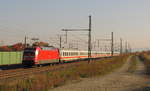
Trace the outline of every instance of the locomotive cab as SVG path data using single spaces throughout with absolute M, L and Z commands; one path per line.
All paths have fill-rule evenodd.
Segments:
M 35 53 L 36 49 L 37 48 L 25 48 L 23 54 L 23 59 L 22 64 L 25 65 L 34 65 L 35 63 L 34 64 L 35 57 L 36 51 Z

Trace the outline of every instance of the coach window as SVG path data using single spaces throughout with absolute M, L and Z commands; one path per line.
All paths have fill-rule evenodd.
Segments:
M 82 52 L 82 55 L 84 55 L 84 52 Z
M 70 55 L 72 56 L 72 51 Z
M 82 55 L 84 55 L 84 52 L 82 52 Z
M 67 52 L 65 52 L 65 56 L 67 56 Z
M 66 56 L 66 52 L 64 52 L 64 56 Z
M 78 55 L 78 52 L 76 52 L 76 55 Z
M 67 56 L 69 56 L 69 52 L 67 52 Z
M 63 56 L 65 56 L 65 52 L 63 52 Z
M 84 54 L 85 55 L 86 55 L 85 51 Z
M 65 51 L 65 56 L 67 56 L 67 53 Z
M 66 57 L 66 53 L 65 51 L 65 55 Z

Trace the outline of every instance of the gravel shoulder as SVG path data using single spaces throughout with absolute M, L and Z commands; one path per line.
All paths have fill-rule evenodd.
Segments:
M 137 64 L 136 70 L 132 73 L 128 72 L 128 69 L 130 65 L 131 57 L 129 57 L 125 64 L 119 69 L 115 70 L 115 71 L 107 75 L 103 76 L 90 78 L 86 78 L 81 81 L 77 83 L 73 83 L 67 84 L 63 86 L 52 89 L 49 91 L 150 91 L 150 81 L 149 77 L 145 74 L 145 69 L 144 65 L 137 56 L 136 58 Z

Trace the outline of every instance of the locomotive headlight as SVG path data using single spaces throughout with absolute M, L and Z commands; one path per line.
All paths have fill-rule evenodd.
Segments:
M 37 56 L 39 53 L 38 49 L 37 51 L 36 49 L 35 55 Z

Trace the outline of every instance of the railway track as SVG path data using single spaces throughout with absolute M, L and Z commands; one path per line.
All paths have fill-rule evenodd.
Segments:
M 19 78 L 24 79 L 30 76 L 30 75 L 43 73 L 46 72 L 52 72 L 54 71 L 66 69 L 74 66 L 78 66 L 82 63 L 87 63 L 87 59 L 86 61 L 79 61 L 67 63 L 59 64 L 55 65 L 51 65 L 40 67 L 26 68 L 21 68 L 12 70 L 8 70 L 0 71 L 0 81 L 1 79 L 0 83 L 2 83 L 8 80 L 8 81 L 11 80 L 17 79 Z M 102 59 L 98 59 L 101 60 L 106 59 L 108 58 L 100 58 Z
M 37 74 L 47 72 L 51 72 L 55 71 L 69 68 L 75 66 L 77 66 L 84 62 L 85 63 L 87 63 L 87 61 L 79 61 L 81 62 L 76 62 L 68 63 L 60 64 L 52 66 L 37 67 L 24 69 L 25 68 L 22 68 L 14 70 L 1 71 L 0 74 L 0 78 L 1 82 L 3 82 L 7 80 L 12 80 L 20 78 L 22 79 L 23 78 L 24 79 L 28 77 L 33 74 Z

